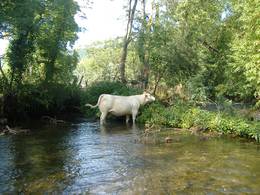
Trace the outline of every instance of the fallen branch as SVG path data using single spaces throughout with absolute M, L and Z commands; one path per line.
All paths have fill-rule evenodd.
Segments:
M 28 129 L 24 129 L 16 128 L 13 129 L 11 128 L 7 125 L 6 124 L 1 134 L 0 135 L 12 134 L 15 135 L 21 133 L 27 133 L 31 130 Z
M 60 119 L 53 118 L 49 116 L 42 116 L 41 119 L 48 122 L 52 124 L 56 124 L 54 125 L 64 123 L 66 122 L 63 120 L 58 120 Z

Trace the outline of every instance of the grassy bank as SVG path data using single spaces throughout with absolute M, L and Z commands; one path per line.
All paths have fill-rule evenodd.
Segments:
M 247 119 L 240 116 L 234 114 L 232 115 L 226 112 L 216 112 L 204 110 L 198 107 L 193 106 L 186 103 L 177 103 L 171 106 L 165 106 L 160 103 L 154 103 L 147 107 L 143 108 L 142 112 L 138 119 L 139 122 L 144 123 L 150 125 L 160 125 L 169 127 L 186 128 L 186 129 L 193 128 L 204 131 L 214 131 L 223 134 L 233 134 L 233 135 L 245 137 L 256 140 L 258 142 L 260 142 L 260 122 L 251 121 Z

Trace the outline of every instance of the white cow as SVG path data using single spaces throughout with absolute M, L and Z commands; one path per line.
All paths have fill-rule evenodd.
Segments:
M 133 123 L 135 123 L 135 120 L 140 106 L 150 102 L 155 101 L 155 97 L 154 97 L 150 94 L 146 92 L 144 92 L 144 93 L 140 95 L 124 96 L 120 96 L 105 94 L 100 95 L 97 104 L 94 106 L 90 104 L 86 104 L 86 106 L 88 106 L 92 108 L 94 108 L 98 106 L 101 113 L 100 119 L 100 123 L 103 124 L 105 123 L 105 120 L 108 113 L 111 113 L 112 115 L 119 116 L 126 116 L 126 122 L 128 123 L 131 114 L 132 116 Z

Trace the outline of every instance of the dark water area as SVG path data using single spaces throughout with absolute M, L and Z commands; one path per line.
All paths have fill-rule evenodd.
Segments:
M 137 141 L 143 133 L 143 128 L 119 123 L 109 124 L 105 127 L 100 127 L 99 123 L 93 122 L 82 122 L 75 124 L 54 126 L 39 124 L 31 125 L 32 132 L 28 134 L 23 134 L 12 136 L 0 136 L 0 194 L 33 193 L 59 193 L 70 194 L 74 193 L 107 194 L 260 194 L 260 148 L 259 144 L 238 139 L 233 139 L 225 137 L 213 137 L 206 139 L 188 132 L 170 131 L 164 131 L 163 135 L 154 135 L 157 137 L 169 135 L 173 138 L 172 144 L 163 142 L 155 143 L 151 142 L 147 143 Z

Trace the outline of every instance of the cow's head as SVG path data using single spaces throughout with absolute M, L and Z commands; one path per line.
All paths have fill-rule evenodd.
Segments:
M 146 92 L 143 93 L 144 97 L 144 103 L 147 103 L 155 101 L 155 97 L 150 94 Z

